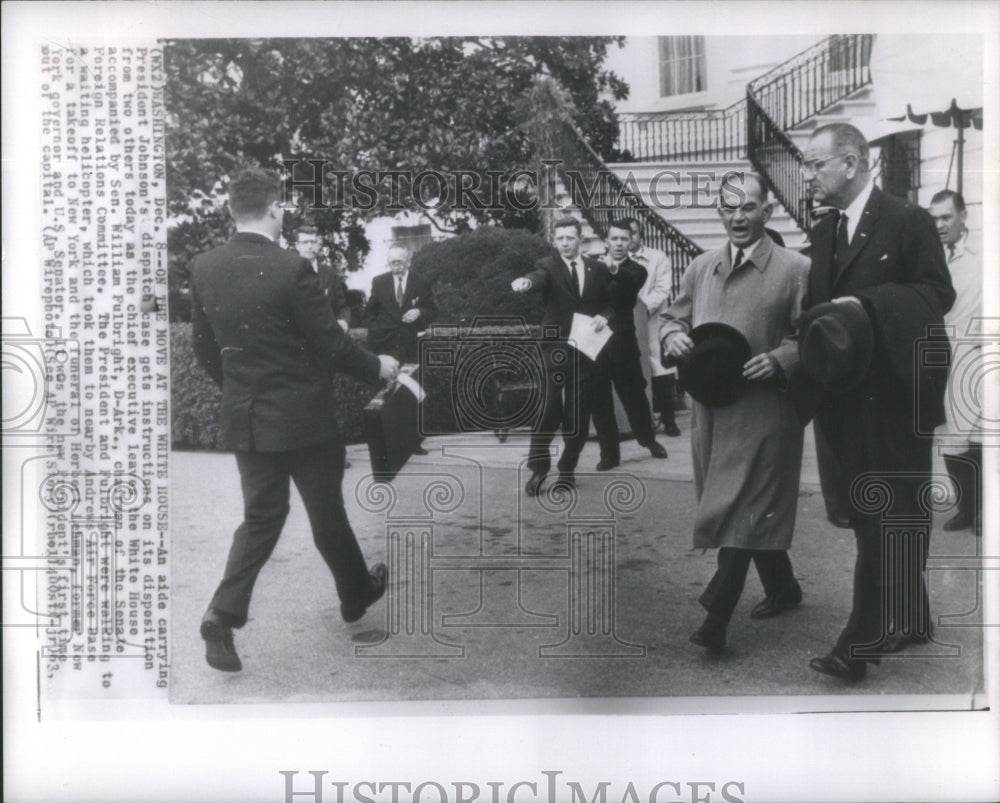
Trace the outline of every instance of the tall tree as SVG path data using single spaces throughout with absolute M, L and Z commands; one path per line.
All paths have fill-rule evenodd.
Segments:
M 530 207 L 531 189 L 515 171 L 534 168 L 535 154 L 524 102 L 538 76 L 549 76 L 566 92 L 574 122 L 598 153 L 611 153 L 617 136 L 617 121 L 611 100 L 627 97 L 628 88 L 620 78 L 603 66 L 608 47 L 622 44 L 622 38 L 511 37 L 507 38 L 426 38 L 176 40 L 165 46 L 169 210 L 174 222 L 170 234 L 172 274 L 181 279 L 192 254 L 228 237 L 229 224 L 223 204 L 224 181 L 242 164 L 250 162 L 281 169 L 285 159 L 323 160 L 325 181 L 321 199 L 300 194 L 303 205 L 322 200 L 323 207 L 308 210 L 332 250 L 352 257 L 368 251 L 363 224 L 371 217 L 407 209 L 425 212 L 434 225 L 453 231 L 467 230 L 471 221 L 536 229 L 539 210 Z M 417 188 L 411 179 L 424 170 L 443 177 L 426 176 Z M 300 164 L 296 178 L 310 178 L 313 167 Z M 455 187 L 468 188 L 462 203 L 456 203 Z

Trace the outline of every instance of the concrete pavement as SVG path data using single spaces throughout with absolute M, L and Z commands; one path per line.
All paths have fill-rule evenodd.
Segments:
M 859 686 L 848 686 L 810 671 L 808 659 L 827 652 L 849 613 L 855 547 L 851 531 L 834 529 L 826 520 L 810 431 L 807 436 L 795 540 L 790 554 L 805 597 L 801 607 L 768 621 L 750 620 L 748 611 L 764 596 L 753 570 L 731 624 L 725 653 L 714 657 L 687 641 L 704 616 L 697 598 L 714 571 L 715 553 L 690 549 L 694 502 L 687 414 L 680 415 L 682 438 L 659 437 L 671 456 L 655 461 L 633 441 L 622 443 L 622 466 L 615 472 L 596 474 L 597 444 L 591 441 L 582 455 L 575 498 L 524 497 L 526 434 L 513 434 L 504 445 L 488 434 L 428 438 L 429 455 L 413 458 L 390 488 L 370 483 L 366 446 L 349 446 L 344 491 L 352 523 L 368 561 L 389 560 L 393 570 L 389 594 L 354 625 L 343 624 L 332 581 L 312 543 L 304 511 L 295 493 L 283 536 L 256 584 L 249 624 L 235 635 L 245 669 L 238 674 L 219 673 L 206 665 L 197 623 L 221 573 L 242 506 L 235 460 L 228 454 L 177 452 L 172 454 L 172 703 L 333 701 L 524 700 L 528 710 L 646 711 L 799 710 L 974 707 L 982 684 L 982 632 L 978 609 L 980 573 L 956 568 L 930 572 L 932 613 L 951 617 L 937 622 L 937 642 L 885 660 Z M 974 557 L 981 543 L 967 533 L 943 533 L 937 520 L 931 542 L 932 562 Z

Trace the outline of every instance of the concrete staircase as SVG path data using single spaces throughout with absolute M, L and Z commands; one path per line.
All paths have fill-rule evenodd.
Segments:
M 718 192 L 722 176 L 731 171 L 752 171 L 749 160 L 727 160 L 722 161 L 617 163 L 608 165 L 609 169 L 639 195 L 646 204 L 693 241 L 707 251 L 720 247 L 727 239 L 717 211 Z M 797 249 L 805 245 L 805 235 L 781 204 L 776 203 L 768 227 L 781 234 L 787 247 Z
M 813 116 L 786 132 L 789 137 L 800 150 L 804 150 L 806 143 L 814 130 L 819 127 L 830 123 L 841 122 L 851 123 L 861 130 L 870 140 L 880 135 L 875 115 L 876 107 L 872 85 L 862 88 L 845 99 L 835 104 L 821 113 Z
M 646 204 L 705 250 L 711 250 L 722 245 L 726 238 L 716 207 L 720 179 L 727 172 L 734 170 L 753 170 L 748 160 L 721 160 L 717 161 L 615 163 L 607 165 L 618 178 L 636 190 Z M 876 106 L 872 89 L 869 85 L 786 132 L 796 146 L 803 150 L 813 130 L 822 125 L 835 122 L 849 122 L 857 126 L 871 139 L 880 135 L 875 113 Z M 782 206 L 776 202 L 768 227 L 780 233 L 789 248 L 798 249 L 806 244 L 806 235 Z M 872 155 L 872 162 L 878 157 L 877 148 Z

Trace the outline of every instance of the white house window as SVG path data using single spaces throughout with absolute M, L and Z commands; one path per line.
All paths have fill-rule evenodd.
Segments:
M 707 88 L 706 73 L 705 36 L 674 36 L 672 37 L 658 37 L 659 53 L 660 96 L 665 97 L 703 91 Z

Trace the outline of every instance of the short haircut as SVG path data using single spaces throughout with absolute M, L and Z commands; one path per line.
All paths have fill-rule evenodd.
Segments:
M 616 229 L 628 232 L 630 236 L 631 234 L 630 218 L 621 218 L 617 219 L 613 219 L 608 226 L 608 233 L 612 229 Z
M 939 203 L 950 199 L 953 203 L 955 210 L 963 213 L 966 209 L 964 198 L 961 193 L 950 189 L 946 189 L 938 192 L 933 195 L 930 202 L 931 205 Z
M 642 225 L 639 220 L 635 217 L 631 216 L 623 216 L 617 219 L 622 223 L 623 223 L 630 228 L 634 225 L 636 226 L 641 234 L 643 233 Z
M 409 250 L 403 245 L 398 243 L 394 243 L 389 246 L 387 253 L 387 258 L 394 252 L 401 252 L 408 261 L 410 254 Z
M 304 223 L 299 227 L 297 231 L 297 235 L 311 235 L 318 236 L 318 231 L 316 226 L 312 223 Z
M 745 185 L 748 179 L 756 183 L 759 191 L 759 196 L 762 203 L 767 204 L 769 200 L 769 189 L 765 178 L 759 173 L 751 171 L 730 171 L 723 175 L 720 184 L 720 200 L 727 189 L 732 193 L 741 196 L 746 192 L 742 187 L 738 188 L 730 186 L 735 182 Z
M 867 170 L 869 163 L 869 149 L 867 139 L 857 127 L 847 123 L 830 123 L 816 128 L 811 135 L 812 139 L 825 134 L 831 134 L 835 151 L 842 151 L 846 149 L 854 152 Z
M 573 217 L 564 217 L 555 222 L 554 227 L 555 231 L 561 228 L 574 227 L 578 236 L 582 235 L 582 227 L 580 221 Z
M 282 186 L 280 178 L 272 171 L 256 167 L 251 167 L 240 171 L 230 182 L 228 188 L 230 212 L 235 219 L 258 219 L 263 217 L 271 203 L 280 199 Z

